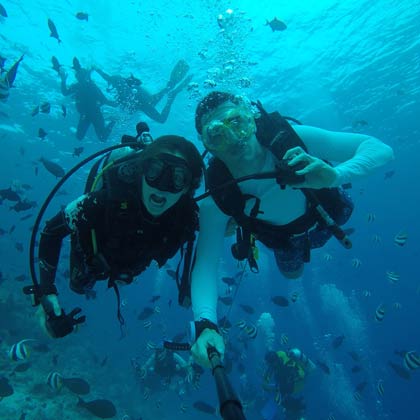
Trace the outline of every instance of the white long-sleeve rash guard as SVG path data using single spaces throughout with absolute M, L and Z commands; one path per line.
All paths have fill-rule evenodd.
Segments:
M 367 175 L 393 159 L 393 149 L 375 138 L 366 135 L 351 133 L 334 132 L 307 126 L 294 126 L 295 130 L 306 146 L 310 155 L 336 163 L 337 179 L 333 186 L 337 186 L 357 179 Z M 192 275 L 191 291 L 192 295 L 192 306 L 195 320 L 206 318 L 217 324 L 217 297 L 218 264 L 224 249 L 224 235 L 229 216 L 225 215 L 217 206 L 212 198 L 208 197 L 200 203 L 200 231 L 197 246 L 197 252 L 195 265 Z M 263 213 L 257 218 L 279 225 L 287 224 L 305 213 L 305 199 L 301 191 L 290 188 L 280 189 L 275 180 L 251 180 L 238 184 L 243 193 L 251 194 L 261 199 L 260 209 Z M 275 157 L 269 152 L 263 171 L 274 170 Z M 247 214 L 254 203 L 250 200 L 247 204 L 246 209 Z

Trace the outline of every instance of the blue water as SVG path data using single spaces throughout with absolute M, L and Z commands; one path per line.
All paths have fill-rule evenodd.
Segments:
M 183 135 L 200 147 L 194 127 L 194 110 L 199 99 L 210 91 L 209 83 L 262 101 L 267 109 L 294 116 L 306 124 L 333 130 L 357 130 L 377 137 L 394 147 L 396 160 L 366 180 L 353 183 L 351 194 L 357 206 L 348 225 L 354 228 L 352 251 L 343 250 L 333 239 L 322 249 L 315 251 L 302 280 L 293 282 L 282 279 L 269 252 L 260 247 L 260 275 L 249 274 L 242 282 L 229 316 L 233 324 L 242 318 L 256 323 L 262 312 L 270 312 L 275 322 L 276 347 L 282 334 L 289 336 L 289 345 L 299 347 L 314 360 L 324 361 L 332 371 L 328 376 L 319 369 L 309 377 L 304 390 L 308 419 L 405 419 L 420 419 L 418 400 L 420 389 L 420 371 L 414 371 L 409 382 L 397 376 L 388 365 L 389 360 L 401 365 L 402 359 L 393 350 L 420 350 L 419 318 L 420 282 L 415 265 L 419 256 L 419 180 L 420 42 L 418 27 L 420 9 L 416 0 L 384 0 L 379 3 L 365 0 L 271 1 L 204 1 L 186 2 L 157 0 L 149 3 L 134 1 L 1 1 L 9 16 L 0 18 L 0 56 L 7 58 L 5 69 L 25 53 L 7 103 L 0 103 L 0 190 L 12 186 L 39 204 L 37 208 L 18 213 L 8 208 L 14 203 L 4 201 L 0 208 L 0 270 L 4 278 L 0 285 L 0 376 L 8 376 L 14 367 L 5 354 L 12 344 L 28 337 L 44 340 L 51 348 L 48 353 L 31 352 L 31 369 L 9 377 L 16 393 L 0 401 L 0 419 L 15 420 L 24 412 L 27 419 L 88 419 L 93 417 L 76 406 L 77 398 L 64 389 L 56 396 L 45 388 L 46 375 L 54 369 L 66 376 L 81 376 L 90 383 L 92 391 L 85 399 L 108 398 L 117 406 L 117 419 L 191 419 L 212 417 L 193 408 L 194 401 L 203 400 L 216 407 L 218 399 L 210 373 L 203 375 L 199 390 L 189 389 L 186 394 L 157 387 L 147 399 L 135 377 L 129 359 L 147 359 L 146 341 L 159 341 L 184 330 L 192 314 L 176 305 L 176 284 L 164 273 L 152 268 L 133 285 L 122 290 L 127 337 L 120 339 L 115 297 L 103 284 L 98 286 L 98 299 L 89 302 L 69 292 L 63 274 L 68 265 L 68 243 L 63 247 L 58 279 L 60 300 L 67 310 L 80 305 L 89 319 L 79 332 L 60 340 L 49 340 L 39 327 L 28 299 L 20 292 L 23 285 L 29 284 L 28 245 L 36 213 L 56 181 L 39 163 L 40 156 L 52 160 L 68 170 L 80 161 L 72 154 L 75 147 L 84 146 L 83 158 L 104 147 L 90 130 L 82 143 L 74 137 L 78 116 L 72 100 L 61 95 L 58 76 L 51 67 L 51 56 L 56 56 L 72 78 L 71 62 L 76 55 L 84 67 L 97 66 L 111 74 L 136 75 L 152 93 L 164 87 L 174 64 L 181 58 L 188 62 L 196 87 L 178 94 L 166 124 L 157 123 L 140 114 L 130 115 L 117 108 L 103 107 L 105 118 L 118 121 L 106 146 L 117 143 L 123 133 L 133 134 L 137 121 L 147 120 L 155 137 L 167 133 Z M 241 375 L 235 367 L 230 377 L 247 406 L 247 419 L 261 419 L 256 399 L 264 400 L 261 377 L 265 346 L 261 333 L 243 354 L 246 371 Z M 75 174 L 47 210 L 47 218 L 82 192 L 88 166 Z M 152 295 L 160 294 L 160 313 L 153 315 L 150 331 L 136 317 Z M 299 301 L 285 309 L 270 302 L 271 295 L 287 295 L 298 290 Z M 238 271 L 227 248 L 220 275 L 232 275 Z M 217 24 L 217 15 L 231 8 L 233 18 L 224 32 Z M 362 373 L 351 373 L 353 363 L 347 352 L 352 350 L 362 355 Z M 284 32 L 273 32 L 265 23 L 276 16 L 288 25 Z M 50 114 L 30 115 L 35 105 L 48 101 L 52 106 Z M 382 324 L 374 321 L 375 309 L 382 303 L 388 307 Z M 62 43 L 49 36 L 48 17 L 56 24 Z M 398 248 L 392 239 L 400 232 L 408 232 L 407 244 Z M 364 380 L 368 383 L 359 401 L 353 397 L 355 387 Z M 343 345 L 335 351 L 330 347 L 333 337 L 346 335 Z M 400 281 L 393 285 L 386 279 L 386 270 L 400 273 Z M 256 314 L 246 315 L 237 304 L 251 304 Z M 110 99 L 106 83 L 93 74 L 94 80 Z M 90 14 L 87 22 L 75 18 L 77 11 Z M 378 381 L 383 380 L 385 393 L 381 397 L 376 389 Z M 228 338 L 236 344 L 238 330 L 233 327 Z M 37 137 L 40 126 L 49 133 L 43 141 Z M 63 119 L 61 105 L 66 104 L 68 115 Z M 358 269 L 351 263 L 356 257 L 361 263 Z M 24 282 L 15 281 L 16 276 L 27 275 Z M 227 312 L 226 306 L 220 306 L 220 318 Z M 106 355 L 109 359 L 103 368 L 99 365 Z M 32 190 L 22 190 L 22 184 L 32 185 Z M 375 220 L 368 223 L 368 214 L 375 214 Z M 386 171 L 396 172 L 385 180 Z M 23 253 L 14 244 L 23 243 Z M 177 258 L 170 265 L 176 268 Z

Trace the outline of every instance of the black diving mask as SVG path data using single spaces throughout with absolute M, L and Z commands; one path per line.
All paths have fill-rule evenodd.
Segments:
M 144 173 L 145 179 L 148 185 L 161 191 L 164 191 L 172 193 L 178 193 L 191 185 L 192 179 L 192 174 L 184 159 L 167 153 L 162 153 L 148 160 L 144 164 Z

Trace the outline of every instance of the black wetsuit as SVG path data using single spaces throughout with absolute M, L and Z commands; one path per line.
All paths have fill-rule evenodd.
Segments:
M 161 267 L 174 256 L 183 244 L 194 237 L 198 224 L 198 207 L 189 196 L 183 196 L 177 204 L 158 217 L 152 218 L 147 212 L 137 193 L 129 190 L 120 192 L 118 199 L 110 199 L 108 192 L 104 189 L 84 195 L 69 205 L 48 222 L 41 236 L 39 248 L 40 280 L 41 289 L 47 293 L 54 284 L 62 241 L 66 236 L 71 234 L 70 283 L 72 290 L 78 293 L 86 293 L 93 285 L 95 281 L 107 279 L 116 280 L 124 277 L 128 283 L 147 268 L 154 259 Z M 93 228 L 95 239 L 91 236 Z
M 91 123 L 93 125 L 97 136 L 99 140 L 104 141 L 107 139 L 112 129 L 113 123 L 112 122 L 105 126 L 105 122 L 101 110 L 101 106 L 105 104 L 113 106 L 114 104 L 112 101 L 108 100 L 96 84 L 89 79 L 78 82 L 67 88 L 64 78 L 63 80 L 62 78 L 61 87 L 62 94 L 66 96 L 70 95 L 74 95 L 76 104 L 76 108 L 80 115 L 76 136 L 80 141 L 84 138 Z

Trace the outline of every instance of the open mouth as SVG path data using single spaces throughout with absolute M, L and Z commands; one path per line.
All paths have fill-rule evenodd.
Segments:
M 150 200 L 151 204 L 152 204 L 157 207 L 161 207 L 165 205 L 166 201 L 166 198 L 153 194 L 150 195 Z

